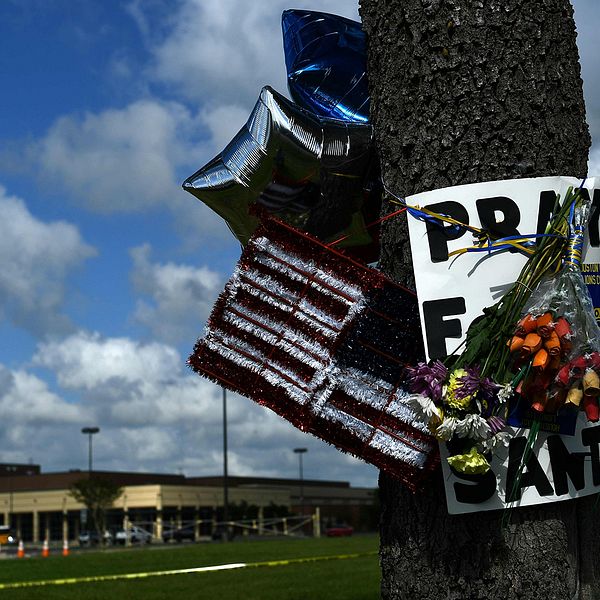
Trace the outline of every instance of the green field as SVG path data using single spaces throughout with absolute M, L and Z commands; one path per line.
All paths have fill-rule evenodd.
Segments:
M 368 555 L 352 558 L 298 562 L 287 565 L 262 566 L 226 571 L 172 575 L 126 580 L 65 584 L 0 590 L 3 595 L 12 599 L 107 599 L 111 598 L 156 600 L 166 598 L 280 600 L 373 600 L 379 597 L 378 537 L 373 535 L 347 538 L 294 539 L 194 544 L 179 546 L 153 546 L 141 549 L 125 549 L 75 554 L 65 558 L 61 556 L 0 561 L 0 583 L 7 583 L 174 570 L 240 562 L 251 563 L 355 554 Z

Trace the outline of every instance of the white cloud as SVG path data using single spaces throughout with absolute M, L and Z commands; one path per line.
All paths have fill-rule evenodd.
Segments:
M 81 331 L 62 340 L 54 340 L 41 343 L 34 359 L 34 364 L 55 370 L 60 385 L 67 389 L 90 390 L 103 386 L 112 381 L 119 381 L 125 384 L 137 383 L 150 379 L 154 381 L 169 380 L 181 372 L 183 364 L 178 353 L 173 347 L 157 343 L 141 344 L 128 338 L 104 338 L 96 333 L 87 333 Z
M 59 424 L 79 422 L 90 413 L 80 406 L 68 403 L 50 390 L 45 382 L 36 376 L 23 370 L 11 371 L 0 364 L 0 408 L 5 429 L 10 429 L 9 425 L 16 424 L 20 426 L 51 423 Z
M 267 2 L 248 2 L 244 0 L 183 0 L 171 20 L 172 25 L 166 36 L 148 35 L 154 57 L 149 77 L 175 87 L 187 97 L 207 104 L 229 102 L 235 97 L 245 108 L 251 108 L 261 88 L 268 83 L 283 93 L 286 87 L 281 28 L 281 12 L 290 6 L 282 0 Z M 357 19 L 357 5 L 343 0 L 330 0 L 326 2 L 297 2 L 293 7 L 319 9 Z M 149 21 L 142 18 L 143 5 L 137 2 L 137 19 L 148 33 Z
M 41 343 L 33 361 L 35 365 L 51 369 L 62 387 L 79 396 L 83 405 L 101 429 L 94 446 L 99 468 L 176 471 L 182 467 L 187 474 L 219 474 L 222 468 L 222 393 L 220 388 L 185 369 L 183 360 L 173 348 L 164 344 L 142 344 L 126 338 L 104 338 L 96 334 L 80 332 L 64 339 Z M 306 436 L 274 413 L 237 394 L 228 393 L 229 455 L 231 473 L 236 475 L 297 476 L 297 458 L 292 451 L 295 446 L 309 447 L 306 477 L 350 478 L 374 484 L 376 469 L 361 464 L 310 436 Z
M 119 428 L 110 433 L 114 440 L 118 443 L 121 452 L 125 453 L 134 464 L 141 465 L 148 465 L 148 470 L 158 462 L 162 462 L 167 457 L 172 457 L 177 454 L 180 449 L 176 432 L 160 427 L 149 426 L 135 429 Z
M 25 329 L 38 334 L 64 331 L 69 325 L 68 319 L 61 313 L 65 299 L 65 287 L 68 276 L 88 258 L 95 255 L 95 250 L 83 241 L 76 226 L 63 221 L 43 222 L 32 215 L 23 201 L 16 197 L 7 195 L 6 190 L 0 185 L 0 254 L 2 258 L 2 268 L 0 272 L 0 316 Z
M 2 415 L 2 426 L 0 430 L 0 452 L 4 462 L 24 462 L 41 460 L 52 465 L 73 459 L 73 449 L 79 441 L 81 425 L 93 417 L 93 411 L 86 407 L 68 402 L 50 390 L 46 382 L 33 374 L 21 369 L 11 370 L 0 364 L 0 411 Z
M 97 114 L 87 113 L 82 116 L 65 116 L 58 119 L 36 147 L 37 156 L 44 176 L 61 184 L 80 202 L 98 212 L 129 212 L 166 202 L 181 191 L 174 169 L 192 152 L 187 137 L 194 126 L 194 119 L 182 105 L 177 103 L 162 103 L 151 100 L 139 100 L 122 109 L 109 109 Z
M 221 290 L 222 276 L 206 267 L 193 267 L 189 265 L 179 265 L 171 262 L 163 264 L 150 262 L 151 250 L 149 244 L 131 249 L 133 261 L 132 281 L 137 291 L 151 297 L 152 301 L 139 300 L 134 315 L 134 319 L 149 329 L 155 336 L 161 340 L 173 343 L 184 340 L 191 345 L 201 332 L 216 297 Z
M 223 104 L 218 106 L 203 109 L 200 116 L 201 122 L 206 129 L 209 135 L 209 139 L 206 145 L 207 159 L 209 159 L 208 154 L 210 152 L 210 159 L 214 155 L 221 152 L 230 141 L 245 124 L 248 119 L 250 111 L 237 105 L 231 104 Z
M 595 149 L 595 147 L 591 149 L 588 165 L 588 175 L 594 177 L 600 177 L 600 147 Z
M 218 389 L 208 382 L 200 379 L 185 369 L 185 362 L 175 348 L 156 342 L 143 344 L 127 338 L 105 338 L 96 333 L 79 332 L 61 340 L 54 340 L 41 343 L 33 360 L 34 365 L 44 367 L 53 371 L 59 385 L 68 390 L 77 392 L 85 402 L 95 407 L 99 417 L 114 425 L 137 427 L 151 425 L 169 425 L 200 418 L 210 421 L 206 403 L 198 399 L 218 395 Z
M 120 109 L 109 109 L 96 113 L 63 116 L 55 121 L 44 137 L 31 146 L 29 154 L 38 176 L 62 189 L 78 204 L 98 213 L 129 213 L 167 207 L 172 211 L 179 231 L 188 247 L 196 247 L 203 238 L 231 240 L 231 236 L 222 218 L 181 188 L 182 181 L 219 153 L 246 121 L 248 112 L 233 104 L 199 110 L 195 116 L 181 104 L 156 100 L 140 100 Z

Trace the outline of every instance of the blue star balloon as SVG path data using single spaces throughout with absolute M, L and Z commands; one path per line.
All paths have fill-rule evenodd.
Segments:
M 371 125 L 320 118 L 298 106 L 269 87 L 264 87 L 246 124 L 220 154 L 186 180 L 182 186 L 224 218 L 234 234 L 243 245 L 247 242 L 264 214 L 270 214 L 327 242 L 342 240 L 339 247 L 345 247 L 355 256 L 369 262 L 378 259 L 378 230 L 365 226 L 379 218 L 381 191 L 377 183 L 376 163 L 373 159 L 373 134 Z
M 289 92 L 296 103 L 322 117 L 365 123 L 369 120 L 369 99 L 366 58 L 366 37 L 359 23 L 340 16 L 312 11 L 294 9 L 284 11 L 282 17 L 283 40 Z

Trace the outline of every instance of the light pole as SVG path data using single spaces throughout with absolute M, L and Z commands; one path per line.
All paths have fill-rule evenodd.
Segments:
M 226 542 L 229 537 L 228 512 L 228 457 L 227 434 L 227 399 L 226 390 L 223 386 L 222 391 L 223 415 L 223 503 L 224 501 L 223 509 L 224 533 Z
M 81 434 L 87 434 L 89 439 L 88 465 L 88 475 L 91 476 L 93 463 L 92 458 L 93 457 L 92 452 L 92 435 L 99 433 L 100 429 L 99 427 L 85 427 L 81 429 Z
M 8 525 L 10 527 L 12 527 L 13 499 L 13 482 L 12 478 L 13 478 L 15 472 L 17 471 L 17 467 L 13 465 L 8 465 L 5 470 L 11 474 L 8 477 L 9 494 L 9 498 Z
M 303 480 L 303 454 L 307 452 L 307 448 L 294 448 L 294 453 L 298 454 L 299 460 L 299 470 L 300 492 L 300 497 L 301 515 L 304 516 L 304 503 Z

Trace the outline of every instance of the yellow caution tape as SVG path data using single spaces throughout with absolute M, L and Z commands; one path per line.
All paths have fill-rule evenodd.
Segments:
M 44 580 L 40 580 L 0 583 L 0 589 L 7 589 L 63 585 L 121 580 L 127 580 L 161 576 L 209 572 L 258 567 L 272 567 L 303 563 L 331 560 L 350 559 L 376 555 L 376 551 L 371 552 L 340 555 L 321 556 L 249 563 L 233 563 L 184 569 L 147 572 L 105 575 Z

